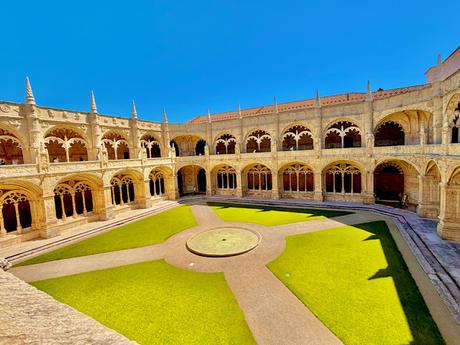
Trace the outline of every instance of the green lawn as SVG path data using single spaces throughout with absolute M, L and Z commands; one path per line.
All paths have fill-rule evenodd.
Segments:
M 282 255 L 267 266 L 329 329 L 331 329 L 346 345 L 397 344 L 420 344 L 427 345 L 444 343 L 434 322 L 390 234 L 385 222 L 381 221 L 291 236 L 286 238 L 287 246 Z
M 322 219 L 350 214 L 353 212 L 313 209 L 300 209 L 277 207 L 253 205 L 248 205 L 225 203 L 208 202 L 208 204 L 217 214 L 222 220 L 229 222 L 239 222 L 254 223 L 269 226 L 273 226 L 306 221 Z
M 255 344 L 253 338 L 238 304 L 226 282 L 223 273 L 200 273 L 179 269 L 171 266 L 162 260 L 90 272 L 36 282 L 32 284 L 60 301 L 69 305 L 133 340 L 143 344 Z
M 104 233 L 53 251 L 44 254 L 22 262 L 15 266 L 34 264 L 56 260 L 89 255 L 100 253 L 140 247 L 159 243 L 163 242 L 171 236 L 197 224 L 189 206 L 180 206 L 175 208 L 152 216 L 129 224 L 124 225 Z

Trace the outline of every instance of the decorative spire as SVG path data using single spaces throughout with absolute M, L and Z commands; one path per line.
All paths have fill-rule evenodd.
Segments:
M 212 121 L 210 110 L 208 107 L 207 117 L 208 121 L 208 123 L 211 123 Z
M 132 119 L 137 119 L 137 112 L 135 102 L 136 101 L 132 100 Z
M 166 110 L 164 107 L 162 114 L 163 119 L 163 123 L 168 123 L 168 120 Z
M 94 93 L 91 89 L 90 96 L 90 112 L 96 114 L 97 114 L 97 110 L 94 94 Z
M 368 80 L 367 84 L 367 88 L 366 101 L 372 101 L 373 97 L 371 89 L 371 84 L 369 80 Z
M 26 78 L 26 91 L 25 104 L 35 105 L 36 103 L 32 90 L 29 78 L 27 76 Z
M 316 94 L 315 106 L 319 108 L 320 106 L 321 108 L 321 100 L 319 90 L 318 88 Z
M 278 113 L 278 105 L 276 96 L 274 96 L 274 113 Z
M 437 64 L 439 67 L 442 63 L 442 59 L 441 54 L 438 54 L 437 60 Z
M 242 114 L 240 104 L 238 104 L 238 118 L 241 119 L 242 119 Z

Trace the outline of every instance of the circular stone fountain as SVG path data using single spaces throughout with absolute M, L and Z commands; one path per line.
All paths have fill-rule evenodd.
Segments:
M 188 250 L 196 254 L 204 256 L 219 257 L 232 256 L 245 253 L 255 248 L 259 244 L 260 240 L 259 234 L 253 231 L 242 228 L 232 227 L 222 227 L 204 231 L 193 236 L 187 241 L 186 245 Z

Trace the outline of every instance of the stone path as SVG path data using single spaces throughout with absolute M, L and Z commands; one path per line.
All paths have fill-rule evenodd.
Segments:
M 278 257 L 285 248 L 285 237 L 290 235 L 315 231 L 377 220 L 382 220 L 382 216 L 366 212 L 361 212 L 333 218 L 268 227 L 256 224 L 229 222 L 225 222 L 209 207 L 201 201 L 195 200 L 190 203 L 198 225 L 174 235 L 162 244 L 88 256 L 13 268 L 10 272 L 28 282 L 141 262 L 162 259 L 174 266 L 199 272 L 223 272 L 229 285 L 238 301 L 257 343 L 262 345 L 319 344 L 343 344 L 340 340 L 313 315 L 307 307 L 266 268 L 266 264 Z M 190 237 L 200 232 L 222 226 L 229 227 L 233 226 L 246 228 L 258 232 L 261 237 L 261 242 L 256 248 L 244 254 L 231 257 L 210 258 L 196 255 L 187 250 L 185 244 Z

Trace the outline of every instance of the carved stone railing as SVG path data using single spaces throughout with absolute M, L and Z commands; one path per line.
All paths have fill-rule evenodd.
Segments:
M 37 166 L 36 164 L 19 164 L 17 165 L 4 165 L 0 166 L 0 178 L 7 178 L 15 176 L 28 176 L 35 175 L 38 173 Z

